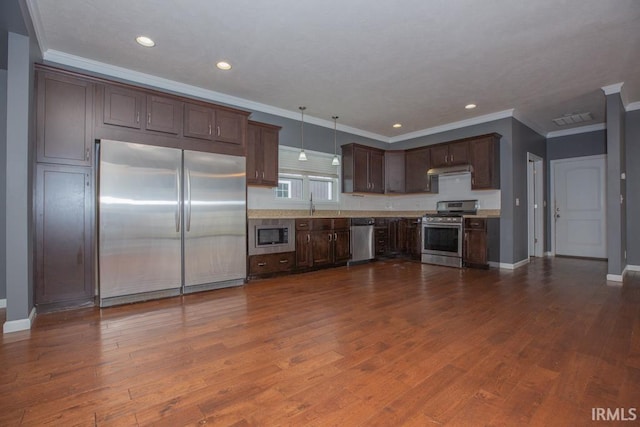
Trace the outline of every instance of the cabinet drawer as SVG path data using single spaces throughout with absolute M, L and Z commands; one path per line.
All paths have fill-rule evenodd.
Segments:
M 336 218 L 334 219 L 333 220 L 333 228 L 334 230 L 345 229 L 349 229 L 350 223 L 350 222 L 348 218 Z
M 285 253 L 279 253 L 263 255 L 255 255 L 249 257 L 249 276 L 257 276 L 274 273 L 291 271 L 295 264 L 295 252 L 287 252 Z
M 296 219 L 295 222 L 296 230 L 303 230 L 301 231 L 308 230 L 306 231 L 311 230 L 311 220 L 309 219 Z
M 313 219 L 311 222 L 311 226 L 314 231 L 319 231 L 332 230 L 333 228 L 333 223 L 332 219 Z
M 464 221 L 464 228 L 466 229 L 470 229 L 485 230 L 486 228 L 486 219 L 484 218 L 465 218 Z

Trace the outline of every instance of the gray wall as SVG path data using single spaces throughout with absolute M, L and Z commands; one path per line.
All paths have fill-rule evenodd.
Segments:
M 546 140 L 544 137 L 514 118 L 513 123 L 513 173 L 511 179 L 513 186 L 513 197 L 512 201 L 514 210 L 513 219 L 513 235 L 508 237 L 513 238 L 514 262 L 517 262 L 528 259 L 528 190 L 527 186 L 528 174 L 528 164 L 527 153 L 532 153 L 543 159 L 547 159 Z M 545 172 L 544 180 L 547 181 L 548 172 Z M 520 201 L 516 207 L 516 199 Z M 545 222 L 545 229 L 549 228 Z
M 606 130 L 596 131 L 557 137 L 547 139 L 547 158 L 545 164 L 545 174 L 547 181 L 545 188 L 545 198 L 547 205 L 545 212 L 546 235 L 545 242 L 545 251 L 551 251 L 551 226 L 552 216 L 550 199 L 551 195 L 550 190 L 551 184 L 550 180 L 551 172 L 551 166 L 550 162 L 554 160 L 606 154 Z
M 625 113 L 620 93 L 606 95 L 607 155 L 607 240 L 608 274 L 615 275 L 621 275 L 626 264 L 624 257 L 626 245 L 626 181 L 621 179 L 621 173 L 625 172 L 626 165 L 625 154 Z M 621 196 L 625 198 L 621 205 Z
M 7 130 L 6 126 L 7 108 L 7 69 L 0 69 L 0 273 L 0 299 L 6 299 L 6 163 L 6 144 Z
M 281 126 L 282 128 L 279 134 L 279 144 L 297 148 L 301 148 L 301 126 L 300 119 L 296 120 L 273 115 L 261 112 L 252 112 L 250 119 L 261 122 Z M 304 122 L 304 146 L 305 150 L 310 150 L 334 154 L 334 130 L 328 128 Z M 336 139 L 337 145 L 337 152 L 341 155 L 341 145 L 352 143 L 357 143 L 369 146 L 385 149 L 389 149 L 389 144 L 379 141 L 359 136 L 344 132 L 338 131 Z M 309 112 L 305 111 L 305 117 Z
M 626 113 L 626 134 L 625 138 L 626 146 L 626 168 L 627 218 L 630 218 L 627 224 L 627 265 L 640 266 L 640 221 L 637 220 L 640 216 L 640 109 Z
M 7 244 L 6 259 L 7 321 L 20 320 L 28 318 L 32 307 L 33 282 L 32 277 L 31 217 L 30 204 L 31 187 L 29 141 L 31 89 L 33 85 L 30 78 L 30 41 L 28 37 L 9 32 L 7 87 L 7 109 L 7 137 L 6 172 L 8 178 L 6 188 L 6 240 Z

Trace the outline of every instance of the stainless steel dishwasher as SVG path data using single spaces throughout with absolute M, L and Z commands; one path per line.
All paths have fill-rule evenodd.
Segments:
M 375 257 L 374 240 L 374 218 L 352 218 L 350 227 L 351 258 L 348 264 L 350 265 L 356 263 L 369 261 Z

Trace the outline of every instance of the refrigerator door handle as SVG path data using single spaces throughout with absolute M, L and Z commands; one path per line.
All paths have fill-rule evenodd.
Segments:
M 181 197 L 180 192 L 181 187 L 180 176 L 180 170 L 176 168 L 176 201 L 175 220 L 175 224 L 176 232 L 180 232 L 180 217 L 181 205 L 180 201 Z
M 191 191 L 191 182 L 190 171 L 188 168 L 186 171 L 186 177 L 187 197 L 186 204 L 187 202 L 186 223 L 186 231 L 189 232 L 191 227 L 191 212 L 192 208 Z

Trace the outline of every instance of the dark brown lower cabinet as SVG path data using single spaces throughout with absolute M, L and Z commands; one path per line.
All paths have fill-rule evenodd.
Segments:
M 397 243 L 398 251 L 405 256 L 411 259 L 418 260 L 421 258 L 422 241 L 421 235 L 422 235 L 421 223 L 419 218 L 403 218 L 398 221 L 397 230 Z
M 93 189 L 91 168 L 48 164 L 38 164 L 36 170 L 36 265 L 35 302 L 39 309 L 70 307 L 92 302 L 94 293 L 93 284 L 93 249 L 92 245 L 93 215 Z
M 487 220 L 483 218 L 464 218 L 463 265 L 478 268 L 488 268 L 488 256 L 487 233 Z
M 296 259 L 296 252 L 286 252 L 282 253 L 277 253 L 261 255 L 254 255 L 249 257 L 249 277 L 264 277 L 277 274 L 278 273 L 286 273 L 291 271 L 295 265 Z
M 334 219 L 324 218 L 316 218 L 312 219 L 296 219 L 296 268 L 301 269 L 316 268 L 342 264 L 346 263 L 350 258 L 350 239 L 349 220 L 345 218 L 338 218 Z

